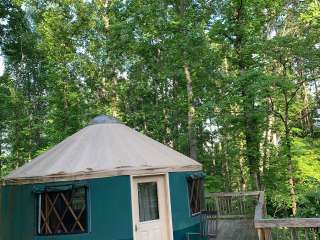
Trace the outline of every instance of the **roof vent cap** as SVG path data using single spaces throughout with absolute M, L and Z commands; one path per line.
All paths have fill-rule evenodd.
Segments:
M 96 117 L 90 121 L 89 125 L 102 124 L 110 124 L 119 123 L 117 124 L 122 123 L 119 120 L 111 116 L 105 115 L 100 115 Z

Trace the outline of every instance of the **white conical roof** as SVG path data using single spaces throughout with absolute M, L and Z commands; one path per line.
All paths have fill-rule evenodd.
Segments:
M 134 175 L 173 172 L 178 171 L 196 171 L 202 169 L 202 165 L 194 160 L 140 133 L 119 122 L 113 118 L 105 116 L 97 116 L 89 125 L 63 141 L 48 151 L 42 154 L 23 166 L 14 171 L 4 178 L 5 183 L 10 184 L 14 183 L 19 184 L 41 182 L 49 182 L 96 178 L 121 175 Z

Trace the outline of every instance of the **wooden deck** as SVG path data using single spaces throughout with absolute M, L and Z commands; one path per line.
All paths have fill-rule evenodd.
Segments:
M 207 209 L 217 210 L 218 220 L 218 235 L 217 240 L 320 240 L 320 218 L 297 218 L 275 219 L 265 218 L 267 215 L 265 204 L 264 192 L 239 192 L 235 193 L 211 193 L 206 196 Z
M 255 210 L 255 214 L 254 223 L 258 233 L 259 240 L 320 240 L 320 218 L 288 218 L 276 219 L 270 218 L 266 219 L 267 215 L 267 211 L 266 210 L 264 192 L 260 192 L 259 196 L 259 200 Z
M 218 221 L 218 235 L 217 240 L 257 240 L 258 238 L 257 232 L 254 226 L 254 224 L 253 219 L 223 219 Z
M 254 219 L 255 209 L 259 199 L 259 192 L 252 192 L 242 193 L 215 193 L 206 195 L 207 208 L 214 209 L 217 211 L 218 217 L 218 231 L 217 240 L 258 240 L 258 235 L 254 225 Z

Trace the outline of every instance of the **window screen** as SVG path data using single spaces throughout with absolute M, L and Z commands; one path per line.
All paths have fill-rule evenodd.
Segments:
M 158 197 L 157 183 L 155 182 L 148 182 L 144 183 L 138 183 L 138 191 L 139 211 L 139 218 L 140 222 L 142 222 L 154 220 L 159 219 Z
M 38 227 L 38 234 L 42 235 L 65 234 L 78 233 L 82 233 L 87 231 L 87 210 L 86 191 L 86 187 L 81 187 L 73 189 L 61 191 L 45 192 L 39 194 L 39 204 Z
M 188 185 L 189 201 L 191 213 L 193 214 L 200 213 L 202 206 L 204 196 L 203 195 L 203 178 L 192 178 L 190 177 L 187 179 Z

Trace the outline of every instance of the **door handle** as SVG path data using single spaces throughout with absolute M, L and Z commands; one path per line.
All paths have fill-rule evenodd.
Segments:
M 138 227 L 136 223 L 135 225 L 135 231 L 137 232 L 138 231 Z

